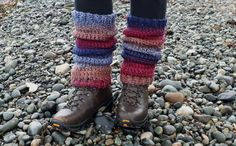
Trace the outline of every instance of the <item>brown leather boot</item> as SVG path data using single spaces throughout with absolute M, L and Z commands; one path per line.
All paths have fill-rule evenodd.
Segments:
M 148 87 L 146 86 L 141 86 L 124 84 L 121 94 L 119 98 L 119 101 L 116 113 L 117 114 L 117 118 L 118 126 L 126 128 L 141 128 L 145 125 L 148 118 Z
M 52 126 L 56 128 L 63 129 L 61 130 L 77 131 L 88 121 L 93 118 L 93 116 L 97 113 L 100 108 L 105 107 L 107 109 L 112 107 L 112 96 L 111 89 L 109 88 L 102 89 L 90 88 L 79 88 L 75 96 L 70 99 L 67 105 L 67 108 L 61 110 L 57 113 L 55 115 L 52 120 Z

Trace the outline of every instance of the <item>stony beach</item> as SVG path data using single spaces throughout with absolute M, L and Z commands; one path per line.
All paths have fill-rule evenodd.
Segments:
M 100 145 L 131 146 L 201 146 L 207 145 L 214 146 L 236 146 L 236 0 L 191 0 L 187 1 L 181 0 L 169 0 L 167 14 L 168 19 L 167 38 L 161 61 L 156 67 L 155 80 L 149 87 L 150 96 L 149 101 L 149 127 L 138 132 L 137 135 L 125 134 L 113 124 L 114 113 L 98 113 L 95 117 L 95 122 L 85 126 L 82 130 L 75 133 L 57 131 L 50 126 L 50 119 L 57 111 L 65 106 L 68 98 L 73 96 L 75 90 L 70 84 L 70 69 L 72 65 L 72 48 L 74 44 L 74 39 L 71 34 L 73 24 L 70 11 L 74 9 L 71 1 L 60 0 L 56 1 L 50 0 L 26 0 L 19 1 L 15 8 L 9 11 L 8 15 L 0 19 L 0 146 L 38 146 L 42 145 L 47 146 L 65 145 L 70 146 Z M 121 85 L 119 79 L 119 66 L 122 59 L 121 55 L 122 32 L 126 25 L 126 17 L 129 11 L 129 0 L 114 0 L 114 11 L 117 15 L 118 40 L 117 49 L 114 54 L 112 75 L 113 77 L 112 86 L 114 101 L 119 96 Z

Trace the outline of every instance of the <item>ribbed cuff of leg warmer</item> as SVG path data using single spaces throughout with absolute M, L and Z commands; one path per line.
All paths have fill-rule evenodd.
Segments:
M 116 33 L 115 24 L 115 14 L 106 15 L 102 15 L 73 11 L 72 14 L 75 26 L 75 30 L 73 32 L 73 36 L 76 37 L 76 45 L 73 49 L 73 56 L 74 64 L 71 71 L 71 84 L 76 87 L 86 87 L 105 88 L 111 85 L 111 69 L 110 65 L 112 62 L 112 53 L 115 49 L 116 38 L 114 37 Z
M 165 31 L 167 20 L 165 19 L 148 19 L 129 15 L 128 20 L 128 27 L 124 30 L 123 47 L 122 57 L 125 59 L 121 66 L 121 81 L 126 84 L 143 85 L 147 85 L 152 83 L 154 74 L 155 66 L 161 59 L 161 50 L 165 41 Z

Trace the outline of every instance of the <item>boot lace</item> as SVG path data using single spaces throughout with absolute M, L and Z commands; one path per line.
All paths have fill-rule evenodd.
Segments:
M 123 94 L 122 101 L 127 103 L 132 106 L 136 106 L 141 104 L 140 99 L 139 101 L 140 96 L 140 92 L 143 92 L 138 90 L 141 88 L 135 87 L 124 87 L 123 90 Z
M 86 98 L 92 94 L 92 90 L 87 88 L 80 88 L 82 89 L 78 89 L 77 93 L 73 97 L 68 100 L 68 102 L 67 106 L 70 110 L 74 111 L 80 109 L 81 105 L 86 102 Z

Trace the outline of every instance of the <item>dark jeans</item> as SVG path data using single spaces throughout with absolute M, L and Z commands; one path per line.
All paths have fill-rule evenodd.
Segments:
M 167 1 L 165 0 L 131 0 L 131 15 L 145 18 L 156 19 L 160 19 L 165 18 L 166 11 L 166 7 Z M 75 9 L 79 11 L 86 12 L 103 15 L 107 14 L 111 14 L 113 10 L 112 4 L 112 0 L 75 0 Z

